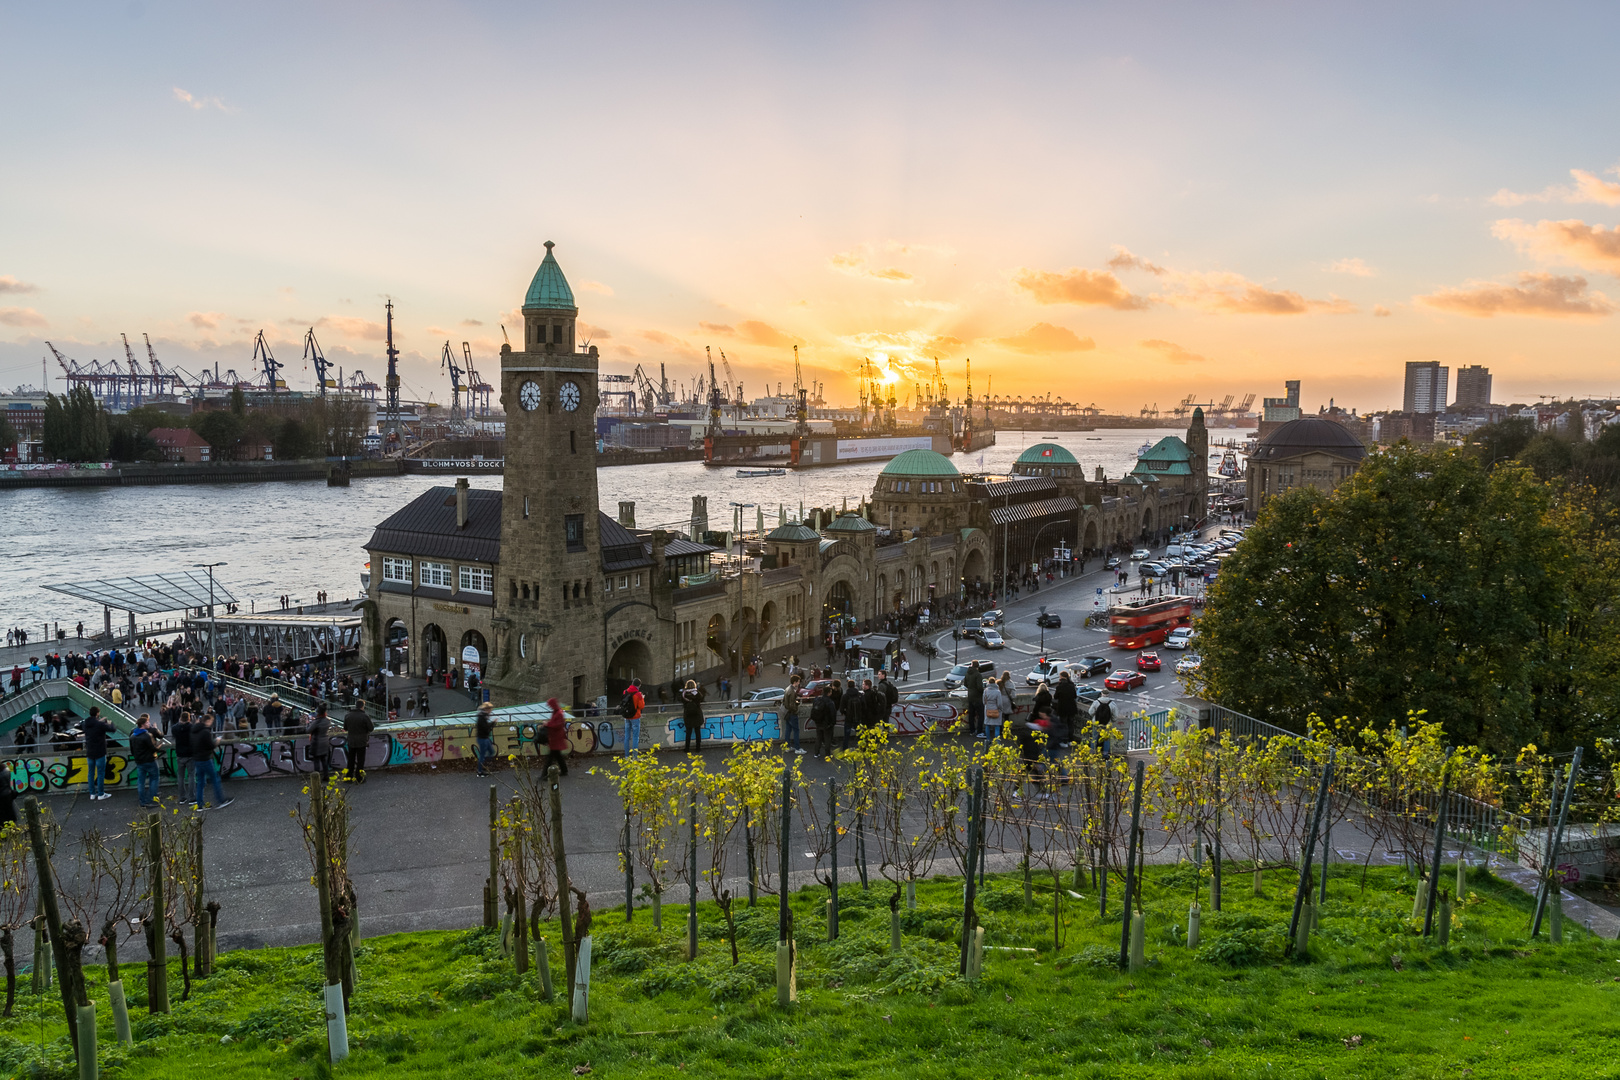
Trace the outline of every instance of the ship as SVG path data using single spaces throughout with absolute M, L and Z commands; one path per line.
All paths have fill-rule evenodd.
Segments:
M 737 469 L 735 475 L 739 478 L 760 478 L 786 476 L 787 472 L 785 468 L 761 468 L 757 469 Z

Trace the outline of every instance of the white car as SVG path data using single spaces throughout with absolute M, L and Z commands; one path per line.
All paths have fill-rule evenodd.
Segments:
M 1042 682 L 1055 683 L 1060 672 L 1070 663 L 1063 659 L 1044 659 L 1037 663 L 1034 669 L 1030 671 L 1026 677 L 1026 684 L 1032 686 L 1037 686 Z
M 1135 549 L 1131 555 L 1131 560 L 1139 562 L 1150 558 L 1151 552 L 1146 549 Z
M 1190 642 L 1196 635 L 1196 630 L 1187 626 L 1180 626 L 1170 631 L 1164 643 L 1165 647 L 1169 649 L 1184 650 L 1188 648 Z
M 1005 643 L 1000 632 L 992 629 L 981 630 L 980 643 L 986 649 L 1001 649 L 1005 647 Z
M 784 700 L 786 692 L 785 688 L 777 687 L 773 688 L 762 688 L 750 692 L 743 700 L 750 703 L 759 703 L 778 702 Z
M 1175 670 L 1177 674 L 1187 674 L 1197 672 L 1201 665 L 1201 655 L 1194 653 L 1188 653 L 1180 658 L 1177 662 Z

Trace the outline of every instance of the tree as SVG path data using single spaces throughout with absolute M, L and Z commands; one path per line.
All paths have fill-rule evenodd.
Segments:
M 9 421 L 4 414 L 0 412 L 0 450 L 11 448 L 17 444 L 19 437 L 17 430 Z
M 1614 640 L 1616 602 L 1620 597 L 1620 557 L 1582 501 L 1540 482 L 1523 467 L 1500 463 L 1489 471 L 1475 455 L 1432 447 L 1400 446 L 1374 455 L 1330 496 L 1302 487 L 1271 500 L 1212 588 L 1202 627 L 1202 683 L 1213 700 L 1302 732 L 1310 714 L 1353 717 L 1364 726 L 1379 728 L 1421 710 L 1456 740 L 1510 753 L 1528 741 L 1563 748 L 1595 717 L 1614 717 L 1614 675 L 1620 671 Z
M 1468 443 L 1469 449 L 1488 469 L 1497 463 L 1516 460 L 1535 435 L 1536 427 L 1534 421 L 1525 418 L 1513 417 L 1485 425 L 1474 432 Z
M 236 448 L 244 429 L 244 421 L 232 412 L 220 411 L 208 411 L 192 414 L 187 423 L 213 450 L 212 459 L 217 460 L 233 460 L 236 455 Z
M 46 456 L 67 461 L 100 461 L 106 459 L 109 443 L 107 415 L 86 385 L 75 385 L 63 396 L 47 394 L 43 436 Z

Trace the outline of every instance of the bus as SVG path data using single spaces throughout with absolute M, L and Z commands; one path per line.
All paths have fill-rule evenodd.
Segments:
M 1115 604 L 1109 611 L 1109 644 L 1115 648 L 1138 649 L 1162 643 L 1173 628 L 1190 624 L 1192 616 L 1193 602 L 1191 597 L 1177 595 L 1139 599 Z

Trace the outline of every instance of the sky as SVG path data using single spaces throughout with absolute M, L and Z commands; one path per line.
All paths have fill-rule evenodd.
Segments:
M 77 362 L 122 357 L 121 333 L 171 366 L 247 371 L 261 329 L 295 389 L 314 385 L 299 355 L 311 327 L 330 360 L 381 381 L 383 303 L 392 297 L 406 397 L 449 399 L 440 349 L 466 341 L 486 377 L 550 239 L 606 371 L 646 370 L 689 383 L 709 347 L 725 353 L 750 398 L 793 380 L 792 346 L 832 401 L 852 401 L 863 356 L 901 375 L 899 398 L 936 358 L 957 396 L 970 358 L 974 394 L 1043 396 L 1119 411 L 1282 393 L 1283 379 L 1302 379 L 1305 407 L 1399 408 L 1405 361 L 1488 365 L 1499 402 L 1620 393 L 1620 141 L 1610 45 L 1620 30 L 1620 7 L 1543 4 L 436 4 L 0 4 L 0 387 L 40 383 L 49 343 Z

